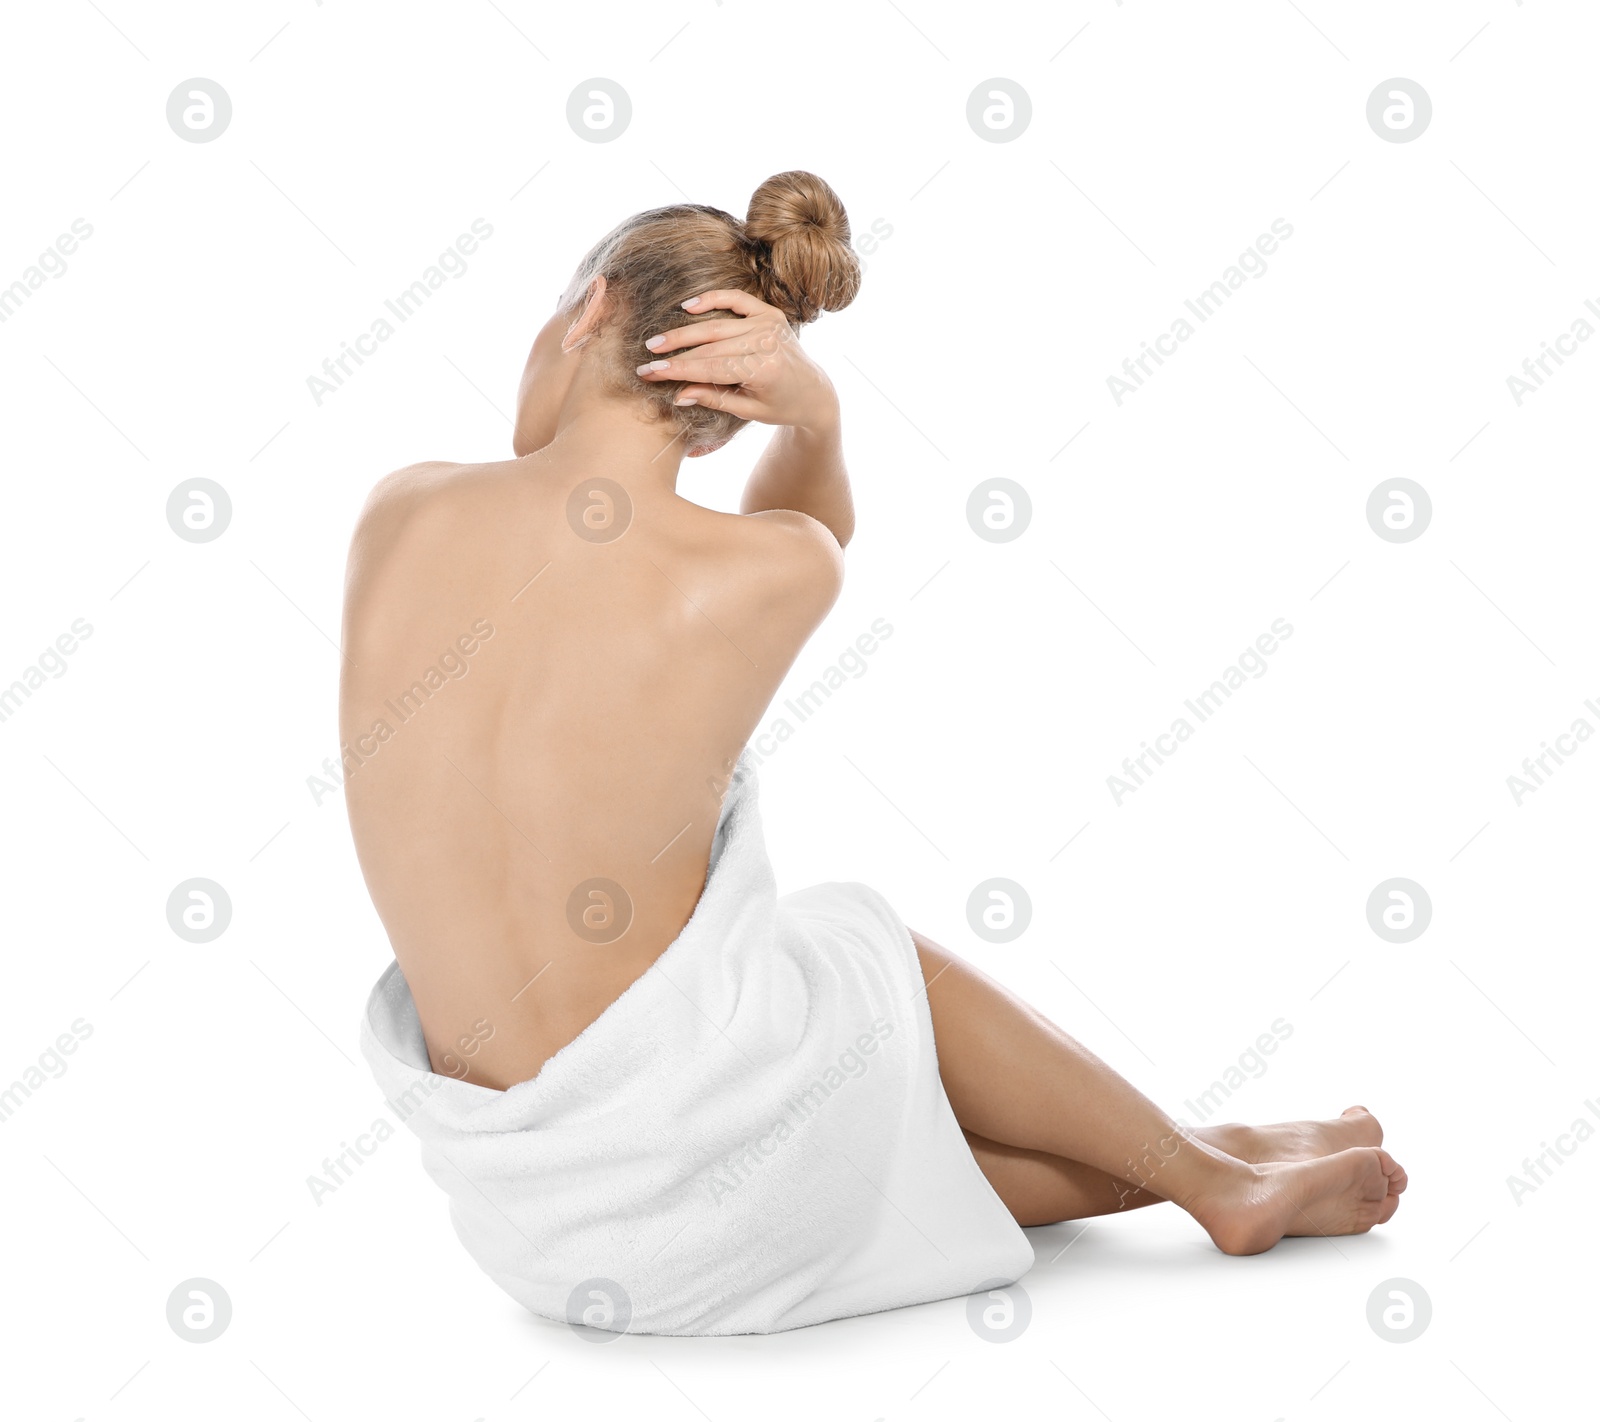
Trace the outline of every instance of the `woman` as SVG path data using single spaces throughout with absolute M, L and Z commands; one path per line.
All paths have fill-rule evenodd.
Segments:
M 1174 1201 L 1228 1254 L 1260 1253 L 1286 1235 L 1360 1233 L 1392 1216 L 1407 1181 L 1362 1107 L 1329 1121 L 1184 1129 L 1049 1021 L 900 920 L 866 885 L 826 885 L 776 901 L 744 746 L 788 670 L 837 597 L 854 519 L 834 387 L 797 341 L 798 328 L 854 298 L 860 279 L 843 205 L 819 177 L 790 171 L 760 185 L 744 222 L 712 207 L 680 205 L 638 214 L 591 250 L 534 342 L 521 383 L 511 459 L 484 464 L 421 463 L 380 481 L 355 530 L 348 573 L 341 708 L 350 821 L 366 881 L 397 956 L 369 1002 L 362 1044 L 386 1093 L 424 1141 L 424 1164 L 450 1195 L 456 1231 L 487 1272 L 534 1312 L 623 1332 L 763 1332 L 1010 1283 L 1033 1262 L 1021 1227 Z M 681 459 L 714 452 L 750 420 L 776 427 L 733 515 L 702 508 L 676 491 Z

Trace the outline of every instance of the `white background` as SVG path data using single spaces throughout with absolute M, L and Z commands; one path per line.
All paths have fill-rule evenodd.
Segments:
M 697 1417 L 966 1418 L 1039 1408 L 1067 1417 L 1345 1418 L 1430 1404 L 1456 1418 L 1569 1416 L 1593 1323 L 1595 1141 L 1518 1202 L 1507 1181 L 1600 1097 L 1594 1030 L 1594 741 L 1516 805 L 1505 779 L 1600 697 L 1594 630 L 1594 341 L 1518 406 L 1505 381 L 1599 299 L 1594 12 L 1577 2 L 1366 3 L 763 4 L 163 4 L 73 1 L 6 10 L 4 285 L 81 217 L 94 233 L 0 328 L 6 494 L 0 682 L 7 685 L 80 616 L 94 632 L 0 729 L 8 924 L 0 1086 L 82 1018 L 93 1035 L 2 1124 L 7 1413 L 28 1419 Z M 845 592 L 786 689 L 804 687 L 880 616 L 894 635 L 761 769 L 768 839 L 783 890 L 834 877 L 878 885 L 908 921 L 1007 982 L 1177 1114 L 1280 1017 L 1294 1032 L 1226 1112 L 1267 1121 L 1370 1105 L 1412 1181 L 1396 1221 L 1362 1239 L 1289 1241 L 1262 1258 L 1226 1259 L 1176 1210 L 1035 1230 L 1029 1329 L 1003 1346 L 977 1336 L 961 1299 L 759 1339 L 589 1341 L 523 1313 L 466 1258 L 403 1130 L 318 1205 L 306 1180 L 384 1112 L 355 1044 L 359 1010 L 389 951 L 358 874 L 339 794 L 315 802 L 306 780 L 334 755 L 340 585 L 351 522 L 374 479 L 414 460 L 501 458 L 525 348 L 586 248 L 630 212 L 688 198 L 739 213 L 762 178 L 799 166 L 836 186 L 860 234 L 887 224 L 856 304 L 805 335 L 840 389 L 861 521 Z M 447 287 L 320 407 L 305 382 L 478 217 L 495 231 Z M 1280 217 L 1294 228 L 1267 267 L 1120 407 L 1105 381 Z M 1293 638 L 1140 789 L 1117 805 L 1105 780 L 1279 617 Z M 1024 884 L 1035 912 L 1021 939 L 991 946 L 967 927 L 967 893 L 995 875 Z M 1033 522 L 1013 543 L 982 542 L 965 521 L 973 486 L 1001 474 L 1029 490 Z M 195 75 L 227 89 L 234 118 L 214 143 L 181 142 L 165 122 L 167 95 Z M 214 543 L 185 543 L 166 524 L 168 493 L 199 475 L 228 489 L 233 522 Z M 234 916 L 221 939 L 195 946 L 168 929 L 167 895 L 192 876 L 224 885 Z M 597 75 L 628 90 L 633 123 L 614 143 L 583 142 L 565 122 L 567 95 Z M 1366 123 L 1368 93 L 1395 75 L 1427 89 L 1434 117 L 1414 143 L 1383 142 Z M 1366 923 L 1368 893 L 1395 875 L 1425 886 L 1434 917 L 1413 943 L 1386 943 Z M 1412 543 L 1385 542 L 1366 523 L 1368 493 L 1398 475 L 1430 491 L 1432 524 Z M 982 142 L 965 119 L 969 93 L 1000 75 L 1032 96 L 1032 124 L 1011 143 Z M 227 1290 L 233 1322 L 214 1343 L 184 1342 L 165 1320 L 168 1293 L 197 1276 Z M 767 433 L 752 427 L 721 455 L 684 465 L 683 492 L 729 509 Z M 1368 1294 L 1400 1276 L 1432 1298 L 1429 1330 L 1398 1345 L 1368 1327 Z

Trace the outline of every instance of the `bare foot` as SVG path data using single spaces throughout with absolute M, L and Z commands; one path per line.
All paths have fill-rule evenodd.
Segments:
M 1260 1126 L 1232 1124 L 1195 1128 L 1192 1133 L 1208 1143 L 1240 1160 L 1255 1164 L 1312 1160 L 1359 1146 L 1379 1146 L 1383 1140 L 1383 1130 L 1377 1120 L 1363 1106 L 1352 1106 L 1338 1118 L 1318 1121 L 1308 1120 Z
M 1356 1147 L 1306 1161 L 1255 1164 L 1249 1175 L 1228 1185 L 1223 1194 L 1198 1202 L 1191 1210 L 1223 1253 L 1245 1255 L 1264 1252 L 1286 1236 L 1311 1235 L 1333 1236 L 1363 1233 L 1393 1217 L 1408 1181 L 1405 1172 L 1384 1149 L 1374 1147 Z

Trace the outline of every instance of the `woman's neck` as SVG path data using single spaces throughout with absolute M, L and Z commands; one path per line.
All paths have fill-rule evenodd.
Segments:
M 621 402 L 614 399 L 568 403 L 561 411 L 553 438 L 528 457 L 557 460 L 590 473 L 606 475 L 626 484 L 647 483 L 675 492 L 677 476 L 684 454 L 684 437 L 665 422 L 650 423 Z

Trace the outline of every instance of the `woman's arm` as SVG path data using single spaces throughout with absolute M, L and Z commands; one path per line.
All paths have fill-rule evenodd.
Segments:
M 784 425 L 777 429 L 753 469 L 742 496 L 741 512 L 746 514 L 778 509 L 795 510 L 809 515 L 828 528 L 842 548 L 848 544 L 854 532 L 855 520 L 849 478 L 843 454 L 838 407 L 835 399 L 831 418 L 824 417 L 809 425 Z
M 839 403 L 830 379 L 805 352 L 783 313 L 746 292 L 718 289 L 683 303 L 694 313 L 726 310 L 731 317 L 674 328 L 647 343 L 658 358 L 638 368 L 640 378 L 650 381 L 687 381 L 675 403 L 704 404 L 743 418 L 780 426 L 752 470 L 740 506 L 746 514 L 783 509 L 805 513 L 828 528 L 842 549 L 854 532 L 854 512 L 842 447 Z M 672 350 L 685 350 L 684 355 L 665 357 Z

